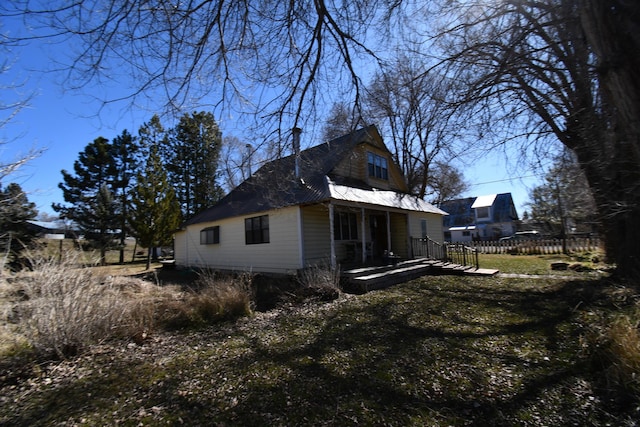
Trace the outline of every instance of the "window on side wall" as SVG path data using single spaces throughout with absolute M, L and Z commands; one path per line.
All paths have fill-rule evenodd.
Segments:
M 220 226 L 211 226 L 213 227 L 208 227 L 200 231 L 200 245 L 220 244 Z
M 246 244 L 256 244 L 269 243 L 270 240 L 269 235 L 269 220 L 268 215 L 254 217 L 245 219 L 245 240 Z
M 379 179 L 388 180 L 388 166 L 387 159 L 369 151 L 367 156 L 368 162 L 368 175 Z
M 336 212 L 334 215 L 334 240 L 358 240 L 358 234 L 357 229 L 358 227 L 356 214 L 347 212 Z
M 422 238 L 426 238 L 428 235 L 427 224 L 427 220 L 423 218 L 420 220 L 421 230 L 421 236 Z
M 489 218 L 489 207 L 478 207 L 480 208 L 476 208 L 477 218 Z

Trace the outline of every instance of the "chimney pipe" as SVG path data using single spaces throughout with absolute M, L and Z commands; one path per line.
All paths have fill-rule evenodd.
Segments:
M 245 146 L 245 156 L 244 163 L 246 174 L 246 178 L 247 178 L 251 177 L 252 173 L 252 148 L 253 148 L 251 144 L 247 143 Z
M 300 151 L 300 135 L 303 129 L 296 127 L 292 128 L 293 143 L 293 147 L 295 159 L 295 177 L 298 178 L 300 177 L 299 163 Z

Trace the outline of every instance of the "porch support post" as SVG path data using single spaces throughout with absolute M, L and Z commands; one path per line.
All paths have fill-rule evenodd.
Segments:
M 335 247 L 334 224 L 334 207 L 332 203 L 329 203 L 329 222 L 330 228 L 329 232 L 330 238 L 330 262 L 332 269 L 336 269 L 336 256 Z
M 390 255 L 391 252 L 391 233 L 390 216 L 390 212 L 386 210 L 386 216 L 387 236 L 387 250 Z
M 365 209 L 361 208 L 361 242 L 362 262 L 365 263 L 366 261 L 366 248 L 365 217 Z

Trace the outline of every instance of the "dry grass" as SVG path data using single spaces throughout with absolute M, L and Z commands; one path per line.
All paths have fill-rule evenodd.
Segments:
M 33 260 L 33 272 L 26 274 L 20 282 L 20 293 L 25 301 L 17 307 L 20 319 L 24 326 L 26 337 L 37 352 L 42 354 L 53 353 L 60 357 L 74 356 L 91 345 L 116 335 L 131 315 L 129 304 L 122 298 L 109 277 L 96 276 L 90 268 L 77 268 L 78 261 L 77 254 L 68 252 L 62 260 L 41 257 Z
M 187 286 L 187 281 L 174 286 L 132 277 L 105 277 L 92 270 L 94 280 L 128 304 L 114 337 L 129 336 L 132 340 L 111 340 L 89 346 L 86 352 L 62 361 L 27 362 L 25 341 L 16 341 L 12 351 L 0 353 L 0 425 L 357 425 L 594 425 L 636 425 L 640 412 L 638 325 L 640 314 L 638 290 L 601 278 L 509 278 L 429 277 L 359 296 L 344 294 L 329 304 L 318 304 L 308 298 L 298 304 L 284 304 L 273 310 L 218 324 L 251 311 L 255 279 L 244 276 L 220 276 L 205 271 Z M 13 329 L 25 326 L 22 307 L 32 303 L 19 291 L 28 275 L 1 286 L 0 301 L 10 302 L 10 307 L 0 311 Z M 300 284 L 327 286 L 334 284 L 331 272 L 316 269 L 301 277 Z M 24 358 L 19 366 L 6 360 Z
M 42 256 L 33 257 L 33 271 L 20 273 L 8 280 L 2 280 L 0 305 L 3 345 L 0 354 L 10 354 L 27 345 L 38 357 L 54 355 L 58 358 L 67 358 L 83 353 L 93 345 L 116 338 L 130 339 L 141 343 L 159 328 L 197 328 L 252 313 L 251 278 L 242 276 L 223 278 L 203 274 L 193 287 L 185 290 L 182 286 L 162 286 L 143 279 L 125 275 L 107 275 L 105 268 L 81 267 L 86 263 L 85 254 L 69 251 L 62 258 Z
M 300 286 L 303 297 L 311 297 L 326 301 L 332 300 L 338 297 L 341 291 L 340 279 L 340 269 L 332 267 L 327 263 L 309 267 L 300 271 L 297 278 Z
M 640 396 L 640 302 L 636 302 L 634 307 L 621 311 L 617 310 L 598 315 L 591 313 L 592 318 L 589 324 L 588 332 L 585 336 L 583 344 L 596 364 L 604 373 L 603 379 L 609 389 L 622 391 L 622 395 L 633 396 Z
M 250 275 L 243 274 L 232 276 L 217 276 L 215 272 L 205 270 L 201 272 L 193 288 L 189 289 L 177 298 L 165 299 L 158 303 L 158 322 L 170 328 L 197 328 L 251 314 L 253 310 L 253 293 Z

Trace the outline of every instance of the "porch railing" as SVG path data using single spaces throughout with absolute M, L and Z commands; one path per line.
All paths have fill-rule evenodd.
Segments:
M 428 237 L 423 238 L 411 238 L 412 244 L 412 249 L 413 257 L 417 258 L 422 257 L 438 260 L 446 262 L 450 262 L 465 266 L 471 266 L 479 269 L 478 251 L 474 248 L 465 245 L 460 243 L 448 243 L 442 244 L 433 240 Z

